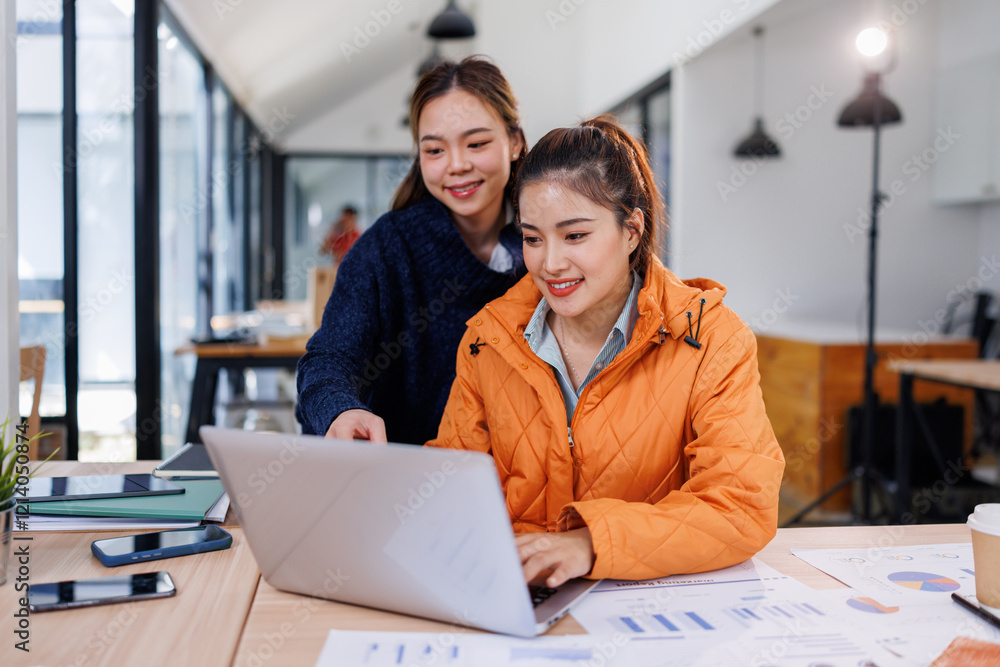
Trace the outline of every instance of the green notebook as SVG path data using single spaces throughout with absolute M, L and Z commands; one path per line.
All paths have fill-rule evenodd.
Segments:
M 224 492 L 223 484 L 217 479 L 209 480 L 170 480 L 176 484 L 185 488 L 185 492 L 181 494 L 107 499 L 100 499 L 44 502 L 29 505 L 29 514 L 109 517 L 150 518 L 185 520 L 202 520 L 207 511 L 215 504 Z

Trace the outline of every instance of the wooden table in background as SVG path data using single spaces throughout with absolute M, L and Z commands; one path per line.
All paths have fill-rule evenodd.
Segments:
M 766 410 L 787 460 L 781 500 L 794 508 L 802 508 L 847 475 L 848 430 L 847 425 L 848 409 L 863 402 L 865 344 L 858 341 L 858 332 L 831 325 L 812 324 L 808 326 L 775 327 L 766 333 L 758 333 L 758 361 Z M 887 367 L 890 360 L 915 360 L 937 358 L 972 359 L 978 357 L 978 344 L 972 339 L 936 340 L 922 344 L 906 342 L 901 334 L 888 334 L 877 339 L 876 350 L 878 358 L 873 385 L 883 404 L 896 403 L 898 395 L 898 377 Z M 973 395 L 970 390 L 943 386 L 921 386 L 915 394 L 916 401 L 929 402 L 941 398 L 965 408 L 965 452 L 970 447 L 973 421 Z M 850 506 L 850 487 L 831 497 L 822 507 L 827 510 L 847 510 Z
M 241 371 L 247 368 L 288 368 L 294 370 L 299 359 L 305 354 L 308 334 L 297 338 L 268 340 L 258 344 L 216 343 L 184 346 L 176 350 L 175 355 L 194 353 L 197 357 L 195 376 L 193 380 L 186 438 L 186 442 L 201 443 L 198 431 L 199 426 L 215 424 L 214 409 L 219 371 L 223 369 Z
M 914 380 L 919 379 L 938 385 L 946 385 L 967 389 L 1000 392 L 1000 361 L 976 359 L 972 360 L 949 360 L 940 359 L 919 361 L 905 360 L 893 360 L 888 367 L 899 374 L 899 406 L 897 412 L 896 435 L 896 478 L 898 483 L 895 501 L 895 515 L 897 520 L 910 511 L 912 503 L 910 479 L 910 467 L 913 451 L 913 424 L 916 407 Z M 946 466 L 947 461 L 939 462 Z

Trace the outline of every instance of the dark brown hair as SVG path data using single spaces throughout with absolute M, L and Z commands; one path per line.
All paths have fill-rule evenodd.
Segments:
M 546 134 L 528 153 L 520 167 L 513 195 L 517 223 L 521 224 L 519 199 L 525 187 L 534 183 L 554 180 L 615 213 L 615 218 L 621 228 L 628 228 L 627 219 L 637 209 L 643 213 L 644 225 L 639 244 L 630 256 L 630 267 L 643 276 L 656 247 L 658 226 L 664 224 L 662 199 L 643 143 L 618 124 L 612 115 L 604 115 L 582 122 L 579 127 L 555 129 Z
M 489 109 L 496 113 L 505 126 L 510 137 L 520 137 L 522 146 L 518 158 L 511 165 L 510 177 L 505 188 L 505 195 L 510 197 L 520 162 L 525 155 L 527 146 L 517 110 L 517 102 L 507 81 L 497 66 L 479 56 L 470 56 L 457 63 L 446 59 L 419 79 L 410 100 L 409 123 L 415 146 L 418 144 L 418 127 L 420 114 L 428 103 L 456 89 L 472 94 Z M 398 210 L 409 206 L 429 195 L 423 180 L 418 153 L 406 176 L 394 194 L 391 209 Z

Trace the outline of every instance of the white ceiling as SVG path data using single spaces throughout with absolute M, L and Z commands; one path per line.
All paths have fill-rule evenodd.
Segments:
M 389 0 L 380 3 L 312 0 L 166 0 L 166 4 L 256 123 L 265 127 L 277 110 L 287 109 L 294 117 L 277 137 L 292 131 L 353 98 L 388 75 L 411 63 L 413 69 L 430 51 L 430 43 L 424 35 L 427 25 L 444 6 L 445 1 Z M 474 18 L 475 4 L 467 1 L 461 5 Z

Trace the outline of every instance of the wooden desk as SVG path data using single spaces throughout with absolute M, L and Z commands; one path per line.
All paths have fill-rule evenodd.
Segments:
M 912 491 L 910 481 L 910 471 L 913 452 L 913 427 L 917 408 L 914 396 L 914 380 L 918 379 L 940 384 L 963 388 L 1000 392 L 1000 361 L 975 359 L 963 360 L 897 360 L 889 363 L 889 368 L 899 374 L 899 405 L 897 411 L 896 440 L 896 472 L 895 517 L 897 521 L 912 510 Z M 951 471 L 953 481 L 949 481 L 946 461 L 938 460 L 938 465 L 943 468 L 942 479 L 951 486 L 958 480 L 958 473 Z M 931 454 L 941 459 L 940 453 L 935 451 Z
M 778 331 L 778 327 L 758 336 L 758 363 L 761 376 L 761 388 L 767 412 L 786 459 L 786 466 L 781 499 L 794 508 L 802 508 L 847 475 L 848 442 L 847 413 L 849 407 L 862 404 L 865 344 L 859 341 L 857 331 L 814 326 Z M 932 358 L 974 358 L 978 356 L 978 344 L 972 339 L 934 341 L 921 344 L 908 343 L 905 334 L 889 332 L 875 344 L 878 357 L 874 378 L 875 390 L 883 403 L 894 403 L 897 398 L 898 381 L 886 364 L 892 359 L 917 360 Z M 965 407 L 966 440 L 963 446 L 967 451 L 971 444 L 973 395 L 971 391 L 954 387 L 928 386 L 918 388 L 916 400 L 928 402 L 942 398 Z M 824 503 L 821 508 L 828 510 L 847 510 L 850 506 L 850 489 L 845 489 Z
M 238 667 L 251 667 L 270 655 L 281 665 L 314 665 L 330 629 L 406 631 L 446 633 L 475 632 L 466 628 L 286 593 L 275 589 L 261 579 L 234 663 Z M 762 561 L 816 589 L 845 588 L 843 584 L 791 554 L 790 547 L 819 548 L 880 547 L 887 544 L 896 545 L 971 542 L 970 530 L 964 524 L 952 525 L 932 525 L 779 529 L 777 536 L 758 556 Z M 554 626 L 550 634 L 579 634 L 585 632 L 573 618 L 567 617 Z
M 89 552 L 90 541 L 117 533 L 32 533 L 30 575 L 35 583 L 130 572 L 169 571 L 175 579 L 179 590 L 175 598 L 31 615 L 31 653 L 12 655 L 13 665 L 159 665 L 234 665 L 252 667 L 262 665 L 314 665 L 330 629 L 409 631 L 454 633 L 475 631 L 427 620 L 281 592 L 262 581 L 240 528 L 233 528 L 234 545 L 228 550 L 116 568 L 104 568 Z M 962 542 L 972 541 L 966 525 L 893 526 L 780 529 L 775 539 L 757 556 L 766 563 L 816 589 L 842 588 L 842 584 L 789 553 L 791 547 L 826 548 L 865 547 Z M 0 588 L 0 635 L 13 645 L 13 610 L 17 602 L 12 580 Z M 552 634 L 581 634 L 582 628 L 570 617 L 553 627 Z M 57 472 L 95 473 L 100 465 L 65 462 Z M 117 472 L 150 470 L 152 461 L 129 464 L 108 464 Z M 11 652 L 6 644 L 1 654 L 6 667 Z
M 29 536 L 31 541 L 13 541 L 14 546 L 29 545 L 29 582 L 38 583 L 167 570 L 176 584 L 177 594 L 170 598 L 30 615 L 30 653 L 13 650 L 17 598 L 25 593 L 15 591 L 17 566 L 11 567 L 8 583 L 0 587 L 0 633 L 3 637 L 2 664 L 24 665 L 147 665 L 160 664 L 229 666 L 251 605 L 259 573 L 240 528 L 227 528 L 234 538 L 231 549 L 186 557 L 106 568 L 90 552 L 90 541 L 137 532 L 67 533 L 20 533 L 16 537 Z
M 215 424 L 214 411 L 219 371 L 223 369 L 242 371 L 247 368 L 296 368 L 298 360 L 305 354 L 309 335 L 292 339 L 267 340 L 259 344 L 238 344 L 220 343 L 183 346 L 175 351 L 177 355 L 193 353 L 197 356 L 195 375 L 193 380 L 188 424 L 186 432 L 186 442 L 201 443 L 198 428 L 202 425 Z

